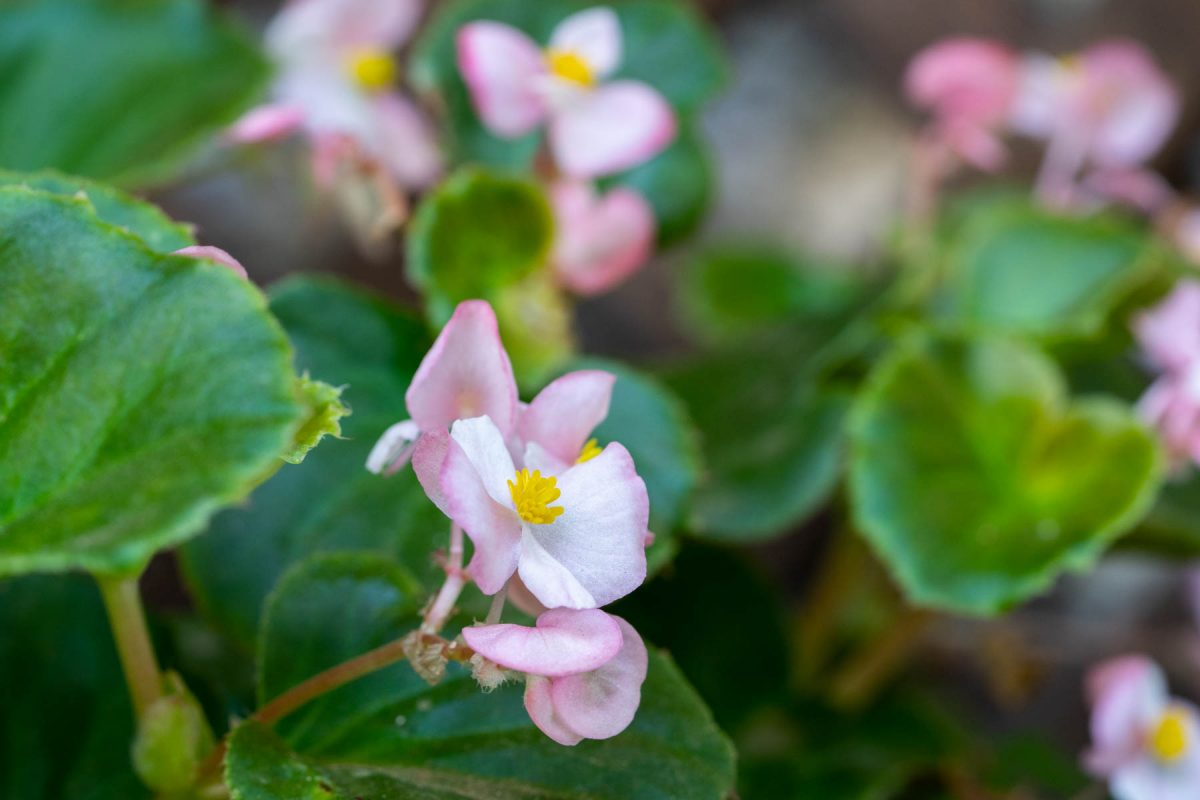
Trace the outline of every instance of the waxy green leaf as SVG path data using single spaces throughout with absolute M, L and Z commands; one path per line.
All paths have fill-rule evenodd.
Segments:
M 1162 468 L 1156 443 L 1125 405 L 1104 398 L 1069 402 L 1058 368 L 1030 346 L 999 338 L 967 339 L 916 337 L 905 341 L 878 365 L 856 403 L 851 419 L 851 485 L 854 515 L 860 530 L 890 569 L 912 602 L 965 613 L 994 614 L 1043 590 L 1064 570 L 1089 567 L 1111 542 L 1134 525 L 1153 503 Z

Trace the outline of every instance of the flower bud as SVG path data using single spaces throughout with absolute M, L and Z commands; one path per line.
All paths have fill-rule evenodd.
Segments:
M 146 710 L 139 721 L 137 733 L 132 746 L 132 758 L 135 771 L 141 780 L 155 792 L 172 793 L 185 791 L 194 785 L 200 765 L 214 746 L 214 737 L 201 708 L 178 675 L 172 671 L 164 676 L 165 693 Z

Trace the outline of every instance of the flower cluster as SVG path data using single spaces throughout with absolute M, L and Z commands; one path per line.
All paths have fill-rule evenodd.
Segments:
M 1184 280 L 1177 283 L 1172 291 L 1160 304 L 1138 315 L 1133 321 L 1134 331 L 1146 360 L 1162 373 L 1138 403 L 1139 414 L 1158 430 L 1172 465 L 1177 471 L 1189 461 L 1200 463 L 1200 281 Z
M 511 672 L 525 675 L 525 705 L 532 719 L 549 737 L 564 744 L 616 735 L 633 720 L 647 668 L 647 651 L 631 625 L 598 609 L 636 589 L 645 580 L 649 505 L 646 489 L 626 448 L 615 442 L 602 447 L 590 436 L 607 415 L 615 376 L 594 370 L 572 372 L 552 382 L 528 404 L 519 403 L 515 380 L 491 307 L 481 300 L 461 303 L 421 364 L 405 396 L 410 418 L 390 428 L 370 454 L 368 468 L 376 472 L 391 472 L 410 460 L 427 495 L 452 521 L 452 537 L 462 530 L 474 545 L 474 555 L 462 573 L 496 601 L 487 623 L 463 630 L 477 678 L 488 688 Z M 504 597 L 537 617 L 536 628 L 498 622 Z M 449 612 L 444 602 L 434 601 L 424 631 L 434 633 Z M 459 565 L 450 561 L 448 582 L 459 579 Z
M 634 167 L 656 156 L 674 140 L 678 129 L 674 113 L 667 101 L 651 86 L 635 80 L 609 80 L 622 61 L 622 33 L 618 16 L 610 8 L 597 7 L 574 14 L 557 25 L 544 48 L 515 28 L 493 21 L 475 21 L 460 28 L 457 39 L 458 64 L 479 117 L 490 132 L 504 138 L 520 137 L 544 128 L 555 170 L 549 189 L 558 229 L 552 264 L 562 285 L 579 294 L 601 293 L 620 282 L 645 261 L 652 249 L 656 221 L 647 200 L 629 188 L 615 188 L 600 197 L 591 180 Z
M 1190 703 L 1169 696 L 1162 671 L 1149 659 L 1138 654 L 1113 659 L 1094 668 L 1088 677 L 1088 693 L 1092 708 L 1091 725 L 1092 747 L 1085 756 L 1085 764 L 1090 772 L 1109 781 L 1112 793 L 1117 800 L 1189 800 L 1200 795 L 1200 711 Z

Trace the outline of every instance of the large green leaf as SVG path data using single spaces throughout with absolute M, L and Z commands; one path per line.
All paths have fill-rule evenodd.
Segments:
M 205 138 L 230 121 L 253 100 L 267 72 L 263 59 L 245 37 L 200 0 L 8 0 L 0 6 L 0 147 L 0 166 L 15 169 L 55 168 L 76 174 L 128 184 L 162 180 Z
M 384 302 L 330 280 L 299 278 L 278 285 L 272 293 L 271 308 L 294 343 L 298 367 L 345 387 L 343 397 L 354 413 L 345 421 L 343 439 L 326 441 L 300 465 L 282 471 L 253 494 L 247 506 L 218 514 L 207 533 L 182 550 L 185 575 L 203 610 L 219 627 L 243 645 L 252 646 L 264 597 L 289 566 L 313 553 L 334 550 L 373 550 L 392 554 L 422 579 L 435 579 L 431 553 L 446 542 L 448 522 L 426 497 L 409 468 L 387 478 L 369 473 L 364 465 L 371 447 L 387 427 L 405 416 L 404 393 L 430 342 L 422 321 Z
M 0 797 L 27 800 L 139 800 L 150 796 L 132 772 L 129 747 L 134 735 L 133 717 L 104 610 L 94 584 L 81 576 L 24 577 L 0 583 L 0 682 L 7 688 L 0 723 Z
M 227 759 L 227 779 L 235 800 L 290 800 L 301 797 L 328 798 L 523 798 L 724 798 L 733 784 L 733 751 L 669 658 L 653 651 L 638 717 L 627 731 L 607 741 L 586 741 L 571 749 L 552 742 L 533 726 L 523 708 L 520 685 L 510 685 L 485 695 L 463 669 L 452 667 L 443 683 L 430 688 L 403 662 L 336 691 L 280 726 L 281 738 L 259 725 L 243 725 L 234 732 Z M 295 681 L 417 626 L 415 613 L 404 624 L 399 616 L 411 605 L 408 582 L 383 561 L 372 568 L 364 558 L 339 562 L 326 558 L 293 572 L 272 596 L 261 639 L 261 663 L 277 665 L 264 676 L 263 697 L 276 695 Z M 301 616 L 331 624 L 300 625 Z
M 1062 570 L 1086 568 L 1117 537 L 1135 524 L 1153 501 L 1162 469 L 1155 441 L 1123 404 L 1102 398 L 1069 403 L 1058 369 L 1036 350 L 1009 340 L 913 337 L 900 345 L 875 369 L 852 414 L 851 489 L 856 522 L 914 603 L 970 613 L 993 614 L 1046 588 Z
M 86 200 L 54 196 L 20 187 L 0 188 L 0 324 L 0 473 L 0 574 L 85 568 L 97 571 L 137 571 L 158 548 L 179 543 L 199 531 L 215 509 L 241 498 L 279 464 L 302 415 L 290 365 L 290 349 L 257 290 L 227 269 L 191 259 L 153 254 L 140 240 L 99 220 Z

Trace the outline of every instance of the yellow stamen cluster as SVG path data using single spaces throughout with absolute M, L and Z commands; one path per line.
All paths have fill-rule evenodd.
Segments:
M 592 69 L 584 58 L 574 51 L 550 49 L 546 53 L 546 62 L 551 73 L 557 77 L 587 87 L 593 86 L 596 79 Z
M 1189 745 L 1186 713 L 1181 708 L 1169 708 L 1160 718 L 1150 733 L 1148 745 L 1151 751 L 1158 760 L 1164 762 L 1174 762 L 1186 753 Z
M 576 463 L 581 464 L 590 460 L 601 454 L 603 451 L 594 437 L 587 441 L 582 449 L 580 454 L 577 459 Z
M 398 70 L 395 59 L 386 51 L 373 49 L 365 49 L 352 56 L 349 62 L 349 70 L 355 82 L 368 91 L 377 91 L 387 88 L 395 83 Z
M 552 476 L 544 477 L 536 470 L 531 473 L 527 468 L 517 473 L 515 482 L 509 479 L 508 485 L 514 506 L 518 514 L 524 521 L 535 524 L 549 524 L 565 512 L 561 506 L 552 507 L 548 505 L 560 497 L 561 493 L 556 484 L 556 478 Z

